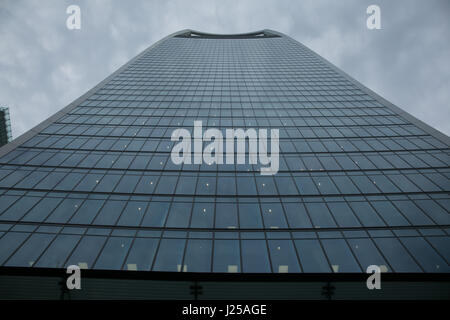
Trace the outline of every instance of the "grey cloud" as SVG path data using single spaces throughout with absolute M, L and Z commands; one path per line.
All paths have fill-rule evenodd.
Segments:
M 450 2 L 445 0 L 421 1 L 354 0 L 330 1 L 307 0 L 303 1 L 288 0 L 284 1 L 209 1 L 146 1 L 30 0 L 7 0 L 0 3 L 0 104 L 11 107 L 13 134 L 16 137 L 48 117 L 87 91 L 121 65 L 154 42 L 175 31 L 187 28 L 216 33 L 241 33 L 266 28 L 278 30 L 303 43 L 390 101 L 448 135 L 450 131 L 449 99 L 450 95 L 450 45 L 448 41 L 450 30 Z M 380 4 L 382 17 L 382 30 L 369 31 L 366 27 L 366 7 L 371 4 Z M 66 28 L 66 7 L 71 4 L 78 4 L 81 8 L 82 30 L 72 31 Z

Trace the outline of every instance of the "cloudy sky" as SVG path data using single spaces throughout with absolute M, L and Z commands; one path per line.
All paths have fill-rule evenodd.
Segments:
M 303 43 L 388 100 L 446 134 L 450 134 L 450 0 L 429 0 L 425 1 L 355 0 L 324 1 L 318 0 L 281 0 L 181 1 L 163 0 L 159 1 L 83 0 L 1 0 L 0 5 L 0 105 L 10 106 L 14 138 L 20 135 L 76 99 L 142 50 L 170 33 L 187 28 L 214 33 L 241 33 L 267 28 L 282 32 Z M 381 7 L 381 30 L 368 30 L 366 26 L 366 7 L 375 3 Z M 71 3 L 81 7 L 81 30 L 69 30 L 66 26 L 66 9 Z

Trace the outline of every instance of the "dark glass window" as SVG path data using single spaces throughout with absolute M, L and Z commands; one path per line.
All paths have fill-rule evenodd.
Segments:
M 143 271 L 141 270 L 150 271 L 156 251 L 159 239 L 147 238 L 136 238 L 130 250 L 125 264 L 124 269 L 129 270 L 133 270 Z
M 348 246 L 344 239 L 326 239 L 322 240 L 322 244 L 330 262 L 333 272 L 360 272 L 361 270 L 359 266 Z
M 242 264 L 243 272 L 250 273 L 266 273 L 271 271 L 268 257 L 266 241 L 264 240 L 241 240 L 242 256 Z
M 302 267 L 304 272 L 330 272 L 330 266 L 318 240 L 307 239 L 303 240 L 295 240 L 295 244 Z
M 118 237 L 110 237 L 105 245 L 96 262 L 94 268 L 97 269 L 109 269 L 120 270 L 132 242 L 132 238 Z
M 188 241 L 183 265 L 184 265 L 188 272 L 211 272 L 211 259 L 212 241 L 204 239 L 190 239 Z
M 213 272 L 227 272 L 232 273 L 241 272 L 240 261 L 240 255 L 239 240 L 215 240 L 214 245 L 213 270 Z
M 46 234 L 36 233 L 31 235 L 27 240 L 12 256 L 4 265 L 6 266 L 29 267 L 34 266 L 41 253 L 43 252 L 54 238 L 54 234 Z
M 296 273 L 300 272 L 300 269 L 296 255 L 294 247 L 291 240 L 269 240 L 268 242 L 273 272 L 284 273 L 292 272 Z
M 187 269 L 182 267 L 182 262 L 186 239 L 162 239 L 159 247 L 154 266 L 153 267 L 153 271 L 187 271 Z

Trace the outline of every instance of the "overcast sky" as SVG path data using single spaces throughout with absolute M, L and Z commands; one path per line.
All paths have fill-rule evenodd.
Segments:
M 203 0 L 176 1 L 66 0 L 0 0 L 0 104 L 10 107 L 14 138 L 28 130 L 76 99 L 141 51 L 166 35 L 185 28 L 214 33 L 242 33 L 266 28 L 280 31 L 303 43 L 385 98 L 428 124 L 450 136 L 450 0 L 407 1 L 373 0 L 306 1 L 292 0 L 223 1 Z M 66 26 L 66 7 L 75 3 L 81 7 L 81 30 L 69 30 Z M 366 26 L 366 9 L 372 3 L 381 7 L 381 30 L 368 30 Z

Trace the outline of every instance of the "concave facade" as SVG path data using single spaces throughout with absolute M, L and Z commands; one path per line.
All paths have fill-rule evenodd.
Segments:
M 34 129 L 0 149 L 0 267 L 63 268 L 73 264 L 85 269 L 209 273 L 363 273 L 369 265 L 377 265 L 385 272 L 446 273 L 450 271 L 449 219 L 449 138 L 412 117 L 361 85 L 298 42 L 280 33 L 270 30 L 238 35 L 216 35 L 184 30 L 165 38 L 143 52 L 86 94 Z M 171 133 L 179 127 L 191 130 L 195 120 L 201 120 L 204 128 L 253 128 L 280 129 L 280 170 L 273 176 L 260 175 L 260 164 L 191 164 L 175 165 L 170 158 L 172 148 Z

